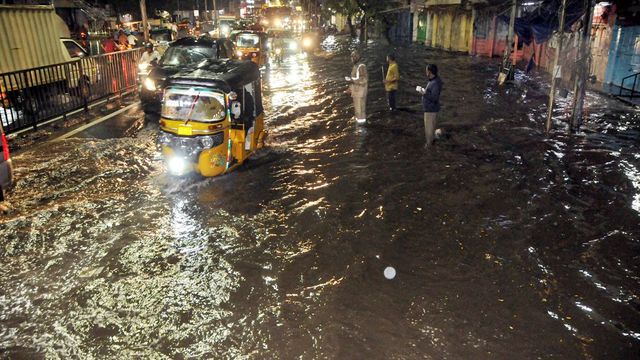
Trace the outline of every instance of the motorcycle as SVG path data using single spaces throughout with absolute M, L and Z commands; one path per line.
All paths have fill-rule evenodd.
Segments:
M 274 60 L 276 64 L 281 65 L 283 61 L 283 49 L 279 47 L 278 47 L 274 49 Z
M 150 73 L 153 68 L 157 66 L 157 62 L 158 61 L 154 60 L 149 63 L 142 63 L 138 64 L 138 85 L 139 91 Z

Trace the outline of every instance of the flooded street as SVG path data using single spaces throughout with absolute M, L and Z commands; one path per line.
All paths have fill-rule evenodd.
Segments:
M 391 48 L 372 41 L 364 51 L 370 77 L 367 126 L 356 126 L 344 79 L 350 73 L 349 52 L 358 45 L 331 36 L 323 43 L 326 55 L 290 60 L 263 72 L 266 124 L 270 132 L 267 145 L 236 172 L 213 179 L 177 179 L 166 175 L 155 146 L 157 127 L 147 126 L 134 137 L 111 139 L 74 138 L 38 146 L 15 157 L 17 183 L 8 200 L 16 210 L 0 219 L 0 358 L 114 359 L 143 358 L 290 359 L 618 359 L 639 357 L 640 345 L 640 113 L 609 98 L 590 92 L 586 105 L 590 120 L 578 135 L 565 135 L 570 98 L 560 100 L 554 134 L 543 134 L 548 88 L 545 74 L 518 75 L 515 85 L 500 87 L 496 84 L 498 61 L 413 47 L 396 49 L 402 79 L 398 113 L 388 114 L 380 67 Z M 439 123 L 446 135 L 432 151 L 425 151 L 421 104 L 414 87 L 425 84 L 424 65 L 437 62 L 444 85 Z M 382 273 L 390 265 L 398 274 L 390 281 Z

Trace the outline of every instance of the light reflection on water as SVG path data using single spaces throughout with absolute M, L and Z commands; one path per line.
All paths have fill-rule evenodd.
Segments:
M 638 115 L 596 95 L 589 97 L 591 120 L 578 136 L 564 136 L 561 121 L 549 139 L 542 136 L 545 101 L 542 75 L 519 75 L 519 85 L 502 89 L 495 86 L 495 62 L 416 48 L 404 49 L 373 45 L 369 48 L 331 36 L 322 45 L 327 54 L 288 60 L 264 73 L 265 105 L 270 135 L 267 148 L 234 173 L 215 179 L 171 179 L 153 159 L 155 133 L 145 130 L 134 139 L 63 141 L 42 151 L 16 155 L 18 184 L 10 199 L 19 208 L 0 225 L 0 351 L 11 355 L 92 358 L 456 358 L 581 358 L 630 357 L 639 349 L 638 279 L 639 197 Z M 376 75 L 386 53 L 396 51 L 400 60 L 403 90 L 422 85 L 424 64 L 437 58 L 446 85 L 439 122 L 448 134 L 431 152 L 424 152 L 419 98 L 408 90 L 399 93 L 404 111 L 388 115 L 380 79 L 371 78 L 367 125 L 356 126 L 343 78 L 349 71 L 348 52 L 360 48 Z M 392 282 L 384 278 L 383 271 L 390 263 L 399 272 Z M 566 113 L 567 100 L 560 101 L 558 114 Z

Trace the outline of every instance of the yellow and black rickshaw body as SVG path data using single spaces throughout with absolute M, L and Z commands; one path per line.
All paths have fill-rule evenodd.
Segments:
M 263 109 L 261 98 L 261 81 L 259 67 L 254 62 L 235 60 L 214 60 L 200 68 L 180 72 L 168 79 L 163 98 L 162 110 L 158 142 L 168 167 L 169 172 L 175 175 L 182 175 L 193 172 L 209 177 L 225 174 L 240 166 L 250 155 L 263 146 L 265 134 Z
M 243 30 L 232 33 L 231 37 L 237 49 L 237 55 L 239 59 L 245 60 L 249 60 L 256 63 L 260 68 L 268 63 L 267 34 L 265 32 L 252 30 Z M 258 41 L 252 44 L 246 44 L 241 41 L 243 38 L 248 36 L 253 37 Z

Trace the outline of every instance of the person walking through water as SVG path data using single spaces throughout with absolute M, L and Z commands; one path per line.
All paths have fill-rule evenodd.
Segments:
M 394 111 L 397 109 L 396 104 L 396 95 L 398 88 L 399 76 L 399 72 L 395 56 L 394 54 L 389 54 L 387 57 L 387 61 L 389 65 L 384 83 L 387 94 L 389 109 L 390 111 Z
M 424 114 L 424 118 L 426 141 L 425 148 L 429 148 L 434 143 L 436 127 L 436 116 L 440 109 L 439 97 L 443 86 L 443 82 L 438 75 L 438 67 L 434 64 L 429 64 L 426 69 L 428 81 L 427 85 L 423 88 L 419 86 L 415 89 L 422 95 L 422 99 Z
M 360 124 L 366 123 L 366 105 L 368 86 L 368 75 L 366 65 L 361 60 L 361 56 L 357 51 L 353 51 L 351 55 L 351 59 L 354 65 L 352 69 L 351 76 L 344 78 L 350 83 L 348 91 L 352 96 L 354 104 L 356 122 Z

